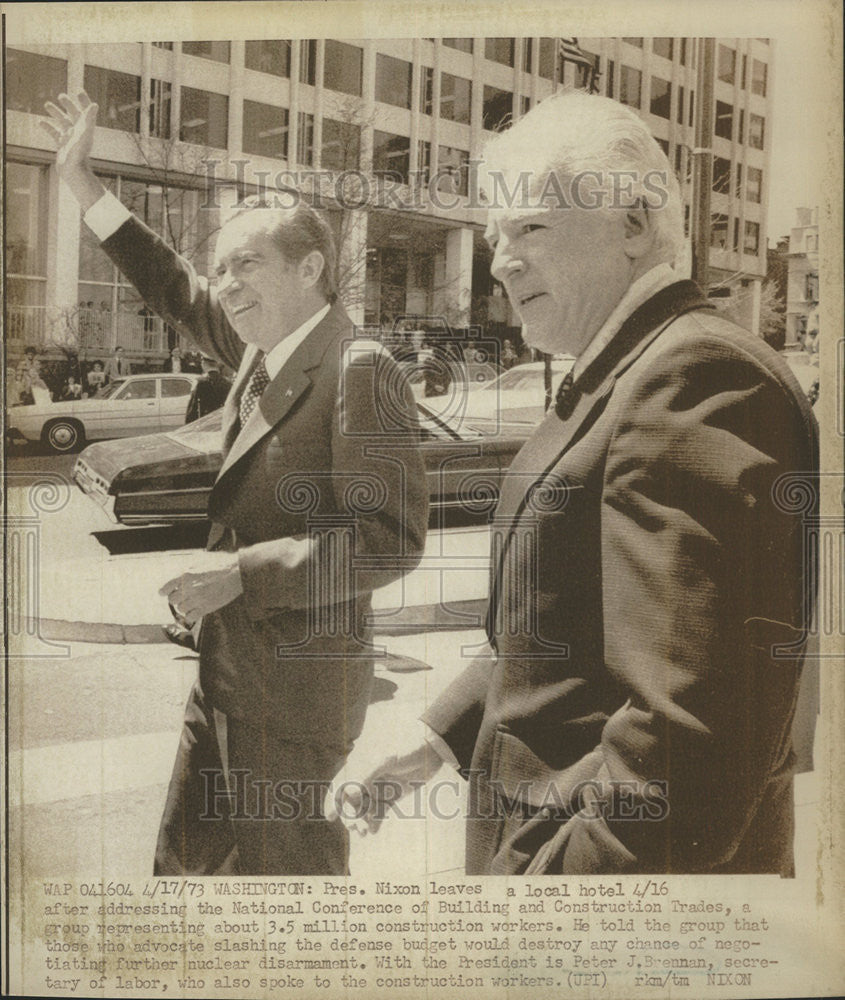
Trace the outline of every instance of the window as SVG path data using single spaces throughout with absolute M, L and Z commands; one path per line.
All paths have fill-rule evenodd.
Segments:
M 765 133 L 765 119 L 761 116 L 751 113 L 749 115 L 748 144 L 751 148 L 764 149 Z
M 740 87 L 744 90 L 746 86 L 747 72 L 747 55 L 743 54 L 742 58 L 741 67 L 741 72 Z
M 55 100 L 58 94 L 67 91 L 67 64 L 65 60 L 35 54 L 11 48 L 6 50 L 6 88 L 5 97 L 7 110 L 22 111 L 40 115 L 44 114 L 44 103 L 48 100 Z
M 767 88 L 767 65 L 756 59 L 752 59 L 751 92 L 760 96 L 765 97 Z
M 754 167 L 749 167 L 747 171 L 746 194 L 748 201 L 760 204 L 762 195 L 762 170 Z
M 670 37 L 659 37 L 652 39 L 652 50 L 654 54 L 670 60 L 673 59 L 674 39 Z
M 739 252 L 740 246 L 740 220 L 737 218 L 733 218 L 733 238 L 732 247 L 734 251 Z
M 288 155 L 288 139 L 289 117 L 287 109 L 244 99 L 243 108 L 243 138 L 242 147 L 244 152 L 280 159 L 286 159 Z
M 710 243 L 711 247 L 719 249 L 727 249 L 728 235 L 728 216 L 723 214 L 713 214 L 711 217 L 711 236 Z
M 736 62 L 736 50 L 720 44 L 718 48 L 717 73 L 719 80 L 729 84 L 734 84 L 735 80 Z
M 731 161 L 722 157 L 714 156 L 713 161 L 713 171 L 712 190 L 716 193 L 728 195 L 730 192 L 730 185 L 732 168 Z
M 323 169 L 342 171 L 347 170 L 358 170 L 360 165 L 361 128 L 355 123 L 323 118 L 321 164 Z
M 100 109 L 98 119 L 99 123 L 109 128 L 135 133 L 140 132 L 141 79 L 133 75 L 85 65 L 84 76 L 84 88 L 93 101 L 98 104 Z
M 530 98 L 525 95 L 520 95 L 520 115 L 521 117 L 526 115 L 530 109 Z
M 756 255 L 759 251 L 760 231 L 760 226 L 758 222 L 746 221 L 745 224 L 743 248 L 743 253 Z
M 325 43 L 324 84 L 326 88 L 355 96 L 361 96 L 362 90 L 362 80 L 363 50 L 356 46 L 334 40 L 328 39 Z
M 739 195 L 742 191 L 742 187 L 743 167 L 742 163 L 736 163 L 736 173 L 735 192 Z
M 397 176 L 407 185 L 409 174 L 410 142 L 408 137 L 375 130 L 373 134 L 373 173 L 377 176 Z
M 738 121 L 737 142 L 740 143 L 744 142 L 745 124 L 745 109 L 739 109 Z
M 684 146 L 680 144 L 675 146 L 674 157 L 674 166 L 675 172 L 680 181 L 684 182 Z
M 512 38 L 487 38 L 485 41 L 485 58 L 509 66 L 513 67 L 515 63 L 515 40 Z
M 623 65 L 621 68 L 620 85 L 620 96 L 619 98 L 622 103 L 639 109 L 641 104 L 641 87 L 642 75 L 640 71 L 631 67 Z
M 225 149 L 228 143 L 228 98 L 222 95 L 194 89 L 189 87 L 183 87 L 181 93 L 181 117 L 180 140 L 188 142 Z
M 303 165 L 309 166 L 313 166 L 314 162 L 314 115 L 303 112 L 299 112 L 298 117 L 298 162 Z
M 291 42 L 284 40 L 254 40 L 245 42 L 245 64 L 246 68 L 285 78 L 290 76 Z
M 188 379 L 178 378 L 165 378 L 160 381 L 161 393 L 161 398 L 171 398 L 189 396 L 192 390 L 192 383 Z
M 485 84 L 483 94 L 483 114 L 482 125 L 484 129 L 495 131 L 505 129 L 510 123 L 512 114 L 513 94 Z
M 174 42 L 158 41 L 150 43 L 155 47 L 157 47 L 166 50 L 172 51 L 174 47 Z
M 688 39 L 684 37 L 680 39 L 680 61 L 681 65 L 685 66 L 687 65 L 688 51 Z
M 440 117 L 464 124 L 470 124 L 471 106 L 471 84 L 470 80 L 459 77 L 446 73 L 441 73 Z
M 6 248 L 7 340 L 42 344 L 45 336 L 45 314 L 47 219 L 47 167 L 9 162 L 6 166 Z
M 300 43 L 300 82 L 309 85 L 314 86 L 316 82 L 316 52 L 317 44 L 316 40 L 302 40 Z
M 421 67 L 420 80 L 419 109 L 422 114 L 431 115 L 433 110 L 433 68 L 426 66 Z
M 411 63 L 382 53 L 378 53 L 376 59 L 375 99 L 381 102 L 409 109 L 411 105 L 412 68 Z
M 445 46 L 468 53 L 472 53 L 473 49 L 473 38 L 443 38 L 441 43 Z
M 732 138 L 733 118 L 733 106 L 721 101 L 716 101 L 716 114 L 714 126 L 715 135 L 729 140 Z
M 557 65 L 558 43 L 557 39 L 549 38 L 541 38 L 539 49 L 539 75 L 547 79 L 554 80 L 557 75 Z
M 651 77 L 651 90 L 650 109 L 651 113 L 668 120 L 671 112 L 671 83 L 658 77 Z
M 625 42 L 636 47 L 643 48 L 643 38 L 627 37 L 622 39 Z
M 121 389 L 116 392 L 113 398 L 117 400 L 155 399 L 157 394 L 156 391 L 156 380 L 152 379 L 135 379 L 126 382 Z
M 163 139 L 169 139 L 171 132 L 170 126 L 171 106 L 171 86 L 170 82 L 152 79 L 151 84 L 149 112 L 149 131 L 151 136 Z
M 695 91 L 691 89 L 689 96 L 689 108 L 688 125 L 692 127 L 694 120 L 695 98 Z
M 615 64 L 614 60 L 608 60 L 606 77 L 605 90 L 606 96 L 610 98 L 614 98 L 614 86 Z
M 668 140 L 657 138 L 656 140 L 658 144 L 668 159 L 669 156 L 670 148 Z
M 182 43 L 182 51 L 186 54 L 205 58 L 220 62 L 227 63 L 230 61 L 230 43 L 227 41 L 194 41 L 188 42 L 186 41 Z
M 438 151 L 438 190 L 464 195 L 468 194 L 468 183 L 469 155 L 468 151 L 444 146 L 439 146 Z
M 683 86 L 680 86 L 678 92 L 678 102 L 676 110 L 676 119 L 679 124 L 683 125 L 684 121 L 684 110 L 685 90 Z

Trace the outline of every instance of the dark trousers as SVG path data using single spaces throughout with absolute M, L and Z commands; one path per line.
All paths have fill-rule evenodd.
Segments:
M 189 695 L 180 742 L 157 841 L 154 870 L 156 876 L 193 874 L 306 875 L 348 875 L 349 836 L 340 819 L 329 822 L 323 814 L 322 803 L 326 787 L 342 768 L 352 747 L 285 741 L 279 734 L 226 717 L 228 776 L 224 767 L 214 715 L 197 682 Z

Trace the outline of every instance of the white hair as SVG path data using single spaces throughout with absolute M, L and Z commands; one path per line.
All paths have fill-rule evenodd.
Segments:
M 641 118 L 628 107 L 608 98 L 573 90 L 561 92 L 542 101 L 512 127 L 489 140 L 485 149 L 480 182 L 490 202 L 496 205 L 502 195 L 508 196 L 506 177 L 511 180 L 510 195 L 514 192 L 513 178 L 521 178 L 530 197 L 536 199 L 543 192 L 542 204 L 548 204 L 549 193 L 585 198 L 582 181 L 589 181 L 589 207 L 608 209 L 640 206 L 648 208 L 655 235 L 655 246 L 663 259 L 673 263 L 681 250 L 684 238 L 682 202 L 679 185 L 667 158 Z M 573 204 L 570 197 L 563 207 Z

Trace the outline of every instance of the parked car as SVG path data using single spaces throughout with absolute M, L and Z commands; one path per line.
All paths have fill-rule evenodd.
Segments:
M 184 424 L 188 400 L 199 375 L 192 373 L 167 374 L 149 373 L 128 376 L 114 380 L 98 392 L 96 396 L 86 399 L 50 402 L 32 405 L 13 405 L 8 412 L 8 431 L 31 441 L 41 441 L 57 452 L 70 452 L 82 446 L 86 441 L 108 438 L 121 438 L 152 432 L 166 431 Z
M 209 495 L 222 461 L 222 412 L 217 411 L 177 430 L 117 441 L 95 443 L 86 448 L 76 460 L 72 476 L 81 489 L 104 508 L 113 521 L 129 525 L 156 525 L 205 520 Z M 525 425 L 505 425 L 495 422 L 443 419 L 424 405 L 419 404 L 422 445 L 432 506 L 442 511 L 458 508 L 478 515 L 492 510 L 504 472 L 527 437 L 530 429 Z
M 531 362 L 515 366 L 494 379 L 467 392 L 463 408 L 464 416 L 469 419 L 482 419 L 526 423 L 533 426 L 541 420 L 545 411 L 545 362 Z M 560 356 L 552 359 L 551 366 L 553 396 L 564 377 L 571 369 L 575 361 L 573 356 Z

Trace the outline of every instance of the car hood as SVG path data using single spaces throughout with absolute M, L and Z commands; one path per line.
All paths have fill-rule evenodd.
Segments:
M 157 433 L 126 439 L 119 439 L 91 444 L 80 453 L 79 461 L 85 463 L 89 469 L 103 479 L 108 487 L 119 474 L 121 482 L 132 480 L 152 480 L 157 476 L 179 473 L 203 472 L 219 467 L 221 457 L 220 434 L 216 434 L 217 446 L 209 451 L 196 449 L 169 434 Z

